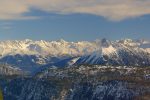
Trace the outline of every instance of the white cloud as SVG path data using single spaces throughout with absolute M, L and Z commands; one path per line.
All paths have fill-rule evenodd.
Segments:
M 9 26 L 2 26 L 4 27 L 0 27 L 5 30 L 9 30 L 13 27 Z
M 1 20 L 16 19 L 26 19 L 35 18 L 37 17 L 29 16 L 24 16 L 24 13 L 30 12 L 32 7 L 33 8 L 38 9 L 43 11 L 57 13 L 61 14 L 80 13 L 84 13 L 91 14 L 95 15 L 102 16 L 108 19 L 117 21 L 120 20 L 125 20 L 123 19 L 138 17 L 143 15 L 150 14 L 150 0 L 0 0 L 0 18 Z
M 6 22 L 0 24 L 0 28 L 4 30 L 10 30 L 12 27 L 12 23 Z

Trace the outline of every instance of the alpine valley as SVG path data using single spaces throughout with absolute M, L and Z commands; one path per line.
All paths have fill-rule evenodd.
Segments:
M 125 39 L 113 41 L 108 40 L 104 38 L 105 39 L 94 40 L 96 41 L 90 41 L 68 42 L 62 39 L 57 41 L 46 41 L 42 40 L 38 41 L 34 41 L 29 39 L 23 40 L 16 40 L 0 41 L 0 85 L 2 89 L 4 100 L 149 100 L 150 96 L 150 41 L 142 39 L 137 40 Z

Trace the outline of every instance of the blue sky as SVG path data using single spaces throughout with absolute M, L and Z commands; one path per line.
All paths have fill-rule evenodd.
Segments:
M 94 0 L 95 2 L 88 0 L 90 2 L 85 5 L 85 2 L 81 3 L 80 5 L 75 2 L 70 2 L 73 4 L 63 4 L 59 5 L 59 2 L 52 1 L 50 2 L 57 5 L 51 8 L 54 5 L 47 4 L 39 5 L 41 1 L 35 5 L 34 0 L 30 5 L 25 2 L 17 2 L 13 4 L 8 1 L 3 3 L 8 7 L 12 6 L 12 10 L 0 11 L 0 40 L 18 40 L 25 39 L 42 40 L 40 39 L 49 40 L 57 40 L 62 38 L 68 41 L 74 41 L 87 40 L 89 41 L 102 38 L 107 38 L 113 40 L 125 38 L 140 39 L 138 38 L 150 39 L 150 10 L 149 6 L 150 2 L 146 0 L 139 3 L 139 0 L 133 0 L 135 3 L 129 1 L 127 2 L 118 2 L 118 0 L 112 0 L 119 5 L 124 4 L 116 8 L 116 3 L 115 4 L 111 2 L 107 1 L 99 0 L 100 4 L 97 0 Z M 134 4 L 134 3 L 138 4 L 138 10 Z M 136 10 L 130 11 L 129 7 Z M 49 3 L 49 0 L 45 0 L 45 3 Z M 103 8 L 111 9 L 113 10 L 107 10 Z M 102 2 L 105 6 L 101 5 Z M 5 9 L 5 6 L 1 8 Z M 120 12 L 119 9 L 123 9 Z M 22 10 L 17 11 L 21 8 Z M 115 11 L 118 9 L 118 12 Z M 99 5 L 96 4 L 99 3 Z M 55 0 L 58 1 L 60 0 Z M 64 1 L 66 0 L 61 0 Z

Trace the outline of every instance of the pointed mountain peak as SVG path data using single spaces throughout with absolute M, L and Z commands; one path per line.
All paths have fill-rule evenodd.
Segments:
M 109 47 L 111 43 L 110 41 L 105 38 L 104 37 L 101 41 L 101 46 L 105 47 Z
M 65 39 L 60 39 L 56 42 L 66 43 L 68 41 L 63 40 Z

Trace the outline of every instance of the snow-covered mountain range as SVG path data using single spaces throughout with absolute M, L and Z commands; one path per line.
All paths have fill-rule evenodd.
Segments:
M 140 98 L 149 98 L 150 90 L 150 51 L 150 42 L 143 40 L 134 40 L 128 39 L 112 41 L 105 39 L 98 40 L 91 42 L 86 41 L 76 42 L 68 42 L 63 40 L 55 41 L 35 41 L 26 39 L 28 40 L 16 41 L 1 41 L 0 44 L 0 85 L 4 95 L 5 100 L 23 100 L 135 100 L 144 100 Z
M 11 41 L 1 41 L 0 44 L 0 53 L 2 56 L 11 55 L 19 54 L 23 55 L 27 54 L 28 55 L 44 55 L 42 56 L 53 55 L 57 56 L 60 55 L 83 55 L 89 53 L 90 53 L 96 50 L 97 47 L 95 43 L 91 42 L 84 41 L 78 42 L 68 42 L 61 39 L 62 40 L 54 41 L 43 41 L 45 40 L 38 41 L 34 41 L 27 39 L 26 40 L 18 41 L 17 40 Z
M 0 41 L 0 63 L 5 64 L 5 63 L 14 66 L 19 67 L 19 69 L 30 71 L 34 71 L 38 69 L 42 66 L 47 66 L 45 67 L 53 66 L 53 65 L 61 67 L 76 64 L 91 64 L 110 65 L 121 65 L 144 66 L 150 65 L 150 42 L 145 40 L 135 40 L 127 39 L 112 41 L 106 39 L 102 39 L 89 42 L 88 41 L 72 42 L 68 42 L 64 40 L 52 41 L 43 41 L 45 40 L 35 41 L 27 39 L 25 40 Z
M 91 42 L 86 41 L 76 42 L 68 42 L 64 40 L 52 41 L 45 41 L 43 40 L 39 41 L 35 41 L 27 39 L 26 40 L 22 40 L 18 41 L 17 40 L 7 41 L 1 41 L 0 44 L 0 54 L 1 56 L 12 55 L 20 54 L 23 55 L 45 55 L 43 56 L 52 55 L 71 55 L 75 56 L 80 55 L 80 56 L 82 55 L 89 54 L 106 45 L 107 45 L 107 42 L 113 42 L 130 47 L 136 47 L 143 48 L 143 49 L 148 51 L 149 53 L 150 46 L 150 42 L 142 40 L 134 41 L 130 39 L 119 40 L 115 41 L 109 41 L 105 39 L 93 41 Z M 110 47 L 105 51 L 107 53 L 108 51 L 108 53 L 113 49 Z
M 89 55 L 86 55 L 80 58 L 78 61 L 79 64 L 92 64 L 109 65 L 120 65 L 137 66 L 149 66 L 150 64 L 150 54 L 148 50 L 149 48 L 149 46 L 145 47 L 143 46 L 148 44 L 148 42 L 146 43 L 135 42 L 131 40 L 123 40 L 115 42 L 112 42 L 105 39 L 104 39 L 100 42 L 101 44 L 101 46 L 99 50 Z

